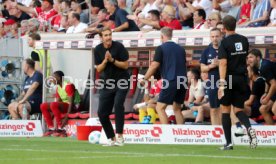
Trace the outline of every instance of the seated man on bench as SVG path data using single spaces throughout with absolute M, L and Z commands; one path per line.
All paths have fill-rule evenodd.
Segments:
M 40 107 L 46 123 L 48 127 L 48 131 L 43 135 L 45 136 L 66 137 L 67 137 L 66 131 L 64 128 L 67 123 L 68 119 L 68 114 L 77 111 L 79 107 L 81 99 L 79 94 L 73 83 L 68 82 L 63 80 L 64 74 L 62 71 L 57 71 L 52 74 L 53 78 L 52 83 L 56 85 L 57 86 L 56 91 L 56 100 L 55 102 L 51 102 L 43 103 Z M 51 111 L 54 116 L 56 123 L 56 128 L 54 125 L 51 113 Z M 62 114 L 65 114 L 65 116 L 62 121 Z

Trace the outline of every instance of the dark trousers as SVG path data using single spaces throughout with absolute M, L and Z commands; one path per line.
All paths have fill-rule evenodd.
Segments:
M 98 115 L 100 121 L 102 125 L 106 135 L 108 139 L 111 138 L 115 137 L 114 129 L 113 129 L 109 116 L 112 112 L 113 107 L 114 105 L 115 111 L 115 117 L 116 133 L 122 134 L 123 133 L 124 121 L 124 104 L 128 89 L 119 89 L 117 88 L 113 89 L 109 89 L 103 88 L 105 89 L 100 90 L 99 102 Z

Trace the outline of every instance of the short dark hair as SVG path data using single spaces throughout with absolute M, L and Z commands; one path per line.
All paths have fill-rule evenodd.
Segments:
M 34 69 L 35 67 L 35 63 L 32 59 L 28 58 L 26 59 L 25 60 L 26 64 L 31 68 Z
M 30 33 L 29 36 L 31 38 L 34 40 L 39 41 L 37 40 L 41 40 L 41 36 L 37 33 Z
M 216 28 L 212 28 L 210 31 L 210 32 L 215 31 L 219 31 L 221 34 L 221 30 L 220 29 L 215 27 Z
M 79 22 L 80 20 L 80 14 L 75 12 L 73 12 L 71 13 L 73 18 L 76 18 Z
M 194 75 L 196 80 L 199 80 L 200 78 L 200 69 L 197 67 L 193 67 L 195 68 L 191 68 L 189 71 Z
M 262 54 L 260 50 L 258 49 L 254 49 L 250 50 L 248 54 L 251 54 L 257 57 L 258 57 L 262 58 Z
M 147 12 L 149 13 L 147 14 L 151 14 L 157 17 L 159 21 L 160 17 L 160 12 L 157 10 L 151 10 Z
M 58 75 L 56 76 L 60 77 L 61 80 L 64 76 L 64 73 L 62 71 L 58 70 L 59 71 L 56 71 L 52 74 Z
M 224 28 L 229 31 L 235 31 L 236 27 L 236 19 L 232 16 L 228 15 L 224 17 L 222 21 L 223 23 Z
M 205 21 L 206 17 L 206 13 L 204 9 L 199 9 L 197 10 L 198 12 L 198 16 L 204 17 L 203 18 Z

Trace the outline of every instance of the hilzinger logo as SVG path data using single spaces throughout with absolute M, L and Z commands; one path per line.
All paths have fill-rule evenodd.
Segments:
M 18 125 L 6 124 L 8 123 L 4 124 L 0 124 L 0 129 L 4 129 L 8 130 L 11 129 L 13 131 L 22 130 L 25 126 L 26 128 L 26 130 L 29 131 L 33 131 L 34 127 L 35 129 L 35 124 L 32 122 L 28 122 L 28 123 L 29 124 L 25 125 L 20 124 L 22 125 Z
M 194 130 L 187 128 L 188 129 L 176 128 L 172 128 L 173 135 L 186 135 L 195 136 L 199 138 L 203 136 L 207 136 L 211 134 L 214 138 L 220 138 L 223 134 L 223 130 L 221 128 L 217 127 L 213 130 Z
M 33 131 L 34 127 L 35 129 L 35 124 L 33 122 L 29 122 L 26 127 L 26 130 L 29 131 Z
M 146 129 L 127 129 L 129 128 L 124 129 L 124 134 L 129 135 L 135 135 L 135 137 L 139 137 L 143 135 L 151 135 L 153 137 L 160 137 L 160 136 L 162 133 L 162 129 L 159 127 L 153 127 L 153 129 L 152 130 Z

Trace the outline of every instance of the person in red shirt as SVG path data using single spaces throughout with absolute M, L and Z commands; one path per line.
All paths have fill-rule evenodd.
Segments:
M 43 26 L 48 25 L 48 22 L 50 22 L 52 26 L 54 23 L 54 21 L 55 17 L 53 17 L 57 14 L 57 10 L 56 12 L 53 7 L 54 3 L 53 0 L 43 0 L 41 7 L 37 7 L 35 8 L 18 5 L 17 2 L 12 2 L 11 6 L 14 7 L 18 8 L 18 9 L 31 15 L 33 15 L 39 20 L 40 24 L 40 30 L 44 29 L 43 28 Z
M 80 103 L 80 96 L 77 90 L 73 84 L 63 80 L 64 74 L 62 71 L 57 71 L 53 73 L 53 75 L 52 84 L 57 85 L 55 97 L 57 101 L 48 103 L 50 102 L 42 103 L 40 106 L 40 108 L 46 123 L 48 127 L 48 131 L 42 136 L 51 136 L 62 137 L 66 137 L 66 131 L 64 128 L 68 120 L 68 114 L 77 111 L 79 107 Z M 54 115 L 56 123 L 56 128 L 54 125 L 52 118 L 51 113 Z M 62 114 L 65 114 L 65 116 L 62 121 Z
M 249 21 L 250 21 L 251 5 L 250 0 L 243 0 L 242 3 L 241 7 L 240 18 L 238 22 L 238 25 L 240 25 L 244 24 Z
M 182 30 L 182 26 L 179 20 L 175 19 L 175 8 L 173 6 L 167 5 L 166 5 L 162 11 L 161 16 L 161 20 L 157 20 L 155 21 L 138 17 L 134 15 L 130 15 L 126 18 L 130 19 L 135 20 L 142 23 L 146 25 L 152 26 L 155 29 L 161 29 L 163 27 L 168 27 L 174 30 Z

